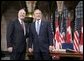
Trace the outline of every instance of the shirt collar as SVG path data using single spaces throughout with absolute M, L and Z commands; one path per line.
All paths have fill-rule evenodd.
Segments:
M 20 23 L 21 25 L 22 23 L 22 21 L 19 17 L 18 19 Z
M 39 23 L 41 23 L 41 19 L 40 18 Z M 38 20 L 35 21 L 38 22 Z

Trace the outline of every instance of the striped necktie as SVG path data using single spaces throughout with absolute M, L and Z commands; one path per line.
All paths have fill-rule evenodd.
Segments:
M 40 27 L 39 20 L 37 22 L 37 26 L 36 30 L 38 35 L 39 35 L 39 31 Z

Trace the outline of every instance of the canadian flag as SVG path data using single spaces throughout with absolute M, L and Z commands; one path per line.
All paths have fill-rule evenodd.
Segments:
M 58 18 L 56 18 L 57 20 L 56 19 L 56 24 L 55 35 L 55 40 L 56 42 L 55 47 L 56 49 L 60 49 L 61 48 L 61 44 L 60 35 L 59 29 Z
M 68 18 L 67 22 L 67 26 L 66 37 L 66 43 L 71 43 L 72 41 L 72 36 L 70 24 L 71 24 L 71 20 Z

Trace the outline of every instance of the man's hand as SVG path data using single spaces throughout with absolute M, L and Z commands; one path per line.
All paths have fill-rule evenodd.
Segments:
M 34 51 L 32 50 L 34 49 L 30 48 L 27 50 L 31 53 Z
M 49 49 L 50 53 L 52 50 L 53 52 L 54 46 L 51 46 L 50 44 Z
M 8 52 L 12 52 L 13 51 L 13 47 L 9 47 L 8 50 Z

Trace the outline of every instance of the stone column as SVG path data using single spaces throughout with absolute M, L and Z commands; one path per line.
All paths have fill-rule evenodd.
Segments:
M 7 41 L 6 37 L 7 31 L 7 26 L 9 22 L 17 17 L 17 10 L 12 7 L 10 8 L 3 14 L 2 13 L 1 26 L 1 51 L 7 51 Z
M 62 14 L 63 9 L 64 1 L 56 1 L 57 5 L 57 7 L 59 14 Z
M 1 25 L 1 51 L 7 51 L 7 47 L 6 34 L 6 27 L 7 29 L 5 18 L 6 17 L 2 16 Z

